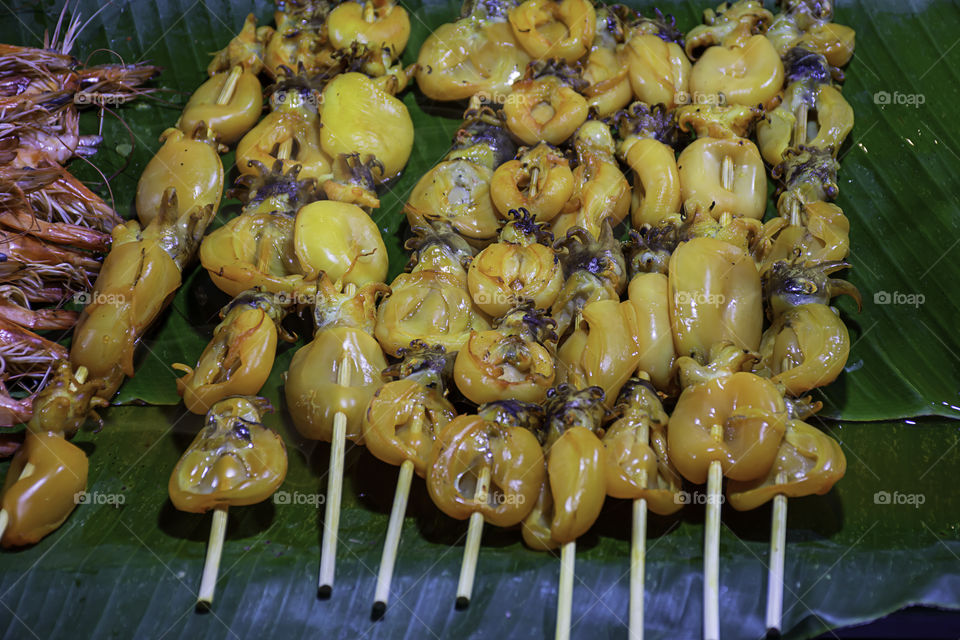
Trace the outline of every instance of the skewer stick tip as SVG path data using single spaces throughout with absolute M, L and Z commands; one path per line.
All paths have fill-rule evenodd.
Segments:
M 773 504 L 768 581 L 766 620 L 767 631 L 767 637 L 779 637 L 781 633 L 784 579 L 787 514 L 787 496 L 778 493 L 773 500 Z M 777 473 L 775 481 L 778 485 L 786 483 L 786 475 L 782 471 Z
M 328 484 L 324 515 L 323 534 L 321 544 L 321 557 L 317 596 L 321 599 L 327 599 L 331 597 L 335 574 L 335 566 L 343 483 L 347 425 L 347 415 L 340 410 L 334 416 L 328 476 Z M 348 357 L 345 353 L 338 361 L 337 384 L 342 387 L 349 387 L 351 375 Z M 353 296 L 357 289 L 355 284 L 349 282 L 344 289 L 346 296 Z
M 555 640 L 569 640 L 570 636 L 572 613 L 572 599 L 574 586 L 576 542 L 572 541 L 563 545 L 561 549 L 561 567 L 558 588 L 558 603 L 555 634 Z
M 196 607 L 197 611 L 209 611 L 212 607 L 226 531 L 228 511 L 226 506 L 216 507 L 213 513 L 210 535 L 207 550 Z
M 475 511 L 470 516 L 466 541 L 458 585 L 455 605 L 456 609 L 461 610 L 468 607 L 471 599 L 484 522 L 484 515 L 479 511 Z M 477 480 L 477 485 L 474 500 L 478 503 L 485 503 L 488 499 L 490 480 L 490 469 L 485 465 L 481 470 Z
M 378 572 L 374 597 L 373 614 L 374 620 L 382 617 L 385 611 L 389 597 L 394 566 L 397 557 L 402 527 L 407 505 L 414 468 L 414 463 L 408 459 L 401 464 L 396 490 Z M 411 430 L 420 430 L 419 418 L 415 418 Z
M 704 640 L 720 640 L 719 614 L 719 550 L 721 497 L 723 473 L 721 463 L 715 460 L 710 463 L 708 475 L 704 551 L 703 614 L 703 632 Z
M 346 418 L 345 414 L 338 412 L 334 419 L 332 444 L 330 458 L 330 467 L 321 546 L 321 560 L 317 594 L 319 599 L 327 599 L 331 597 L 335 574 L 336 552 L 337 547 L 344 468 L 345 450 Z M 349 374 L 339 376 L 341 381 L 346 377 L 349 385 Z M 347 369 L 341 363 L 341 372 Z

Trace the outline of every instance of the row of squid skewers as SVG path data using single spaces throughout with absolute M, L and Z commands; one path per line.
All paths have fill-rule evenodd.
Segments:
M 684 487 L 706 484 L 707 514 L 704 559 L 704 638 L 719 638 L 719 531 L 722 490 L 735 510 L 774 501 L 767 625 L 780 630 L 787 498 L 827 492 L 846 470 L 843 452 L 834 440 L 806 422 L 820 407 L 806 394 L 833 381 L 844 368 L 851 340 L 830 299 L 857 289 L 829 275 L 848 266 L 849 222 L 836 204 L 837 153 L 854 123 L 838 85 L 853 51 L 853 30 L 832 22 L 832 5 L 824 0 L 784 0 L 776 16 L 753 0 L 722 5 L 684 38 L 671 18 L 573 0 L 491 0 L 465 5 L 464 17 L 429 36 L 411 70 L 394 64 L 410 30 L 403 7 L 389 3 L 280 3 L 275 30 L 249 23 L 211 65 L 211 79 L 196 92 L 141 181 L 136 208 L 145 228 L 126 222 L 94 290 L 134 296 L 142 304 L 85 310 L 67 363 L 34 405 L 57 409 L 36 414 L 6 483 L 22 482 L 23 463 L 37 452 L 32 440 L 75 430 L 93 404 L 104 403 L 132 368 L 132 348 L 178 286 L 182 269 L 195 252 L 217 286 L 233 297 L 199 361 L 177 382 L 187 408 L 208 420 L 173 472 L 168 488 L 175 507 L 215 513 L 199 600 L 211 603 L 228 508 L 267 499 L 282 483 L 287 467 L 284 440 L 261 423 L 269 404 L 257 396 L 272 368 L 285 317 L 304 308 L 313 314 L 315 334 L 293 357 L 283 385 L 290 416 L 302 437 L 332 442 L 319 582 L 321 595 L 332 590 L 345 439 L 400 469 L 375 596 L 375 611 L 384 612 L 412 476 L 422 476 L 437 507 L 453 518 L 470 520 L 456 603 L 469 604 L 483 525 L 519 528 L 531 549 L 562 549 L 556 637 L 569 636 L 576 539 L 592 526 L 607 496 L 633 500 L 630 637 L 643 637 L 643 564 L 648 510 L 664 517 L 682 509 Z M 377 188 L 401 172 L 414 139 L 406 110 L 394 96 L 412 76 L 431 99 L 471 101 L 448 155 L 417 183 L 405 206 L 412 263 L 387 287 L 387 250 L 370 214 L 379 206 Z M 237 143 L 241 214 L 200 241 L 223 191 L 220 145 Z M 3 544 L 34 542 L 64 521 L 73 504 L 30 535 L 7 539 L 26 519 L 10 517 Z M 258 72 L 271 76 L 270 113 L 260 121 Z M 777 186 L 777 215 L 766 223 L 767 165 Z M 143 262 L 113 257 L 127 245 Z M 614 233 L 632 226 L 626 243 Z
M 137 219 L 117 223 L 87 305 L 77 319 L 69 351 L 60 346 L 46 385 L 29 399 L 28 410 L 14 421 L 29 420 L 4 488 L 0 532 L 4 546 L 32 544 L 59 527 L 75 507 L 75 493 L 85 488 L 88 464 L 84 452 L 68 441 L 97 409 L 107 405 L 126 376 L 134 375 L 134 349 L 179 288 L 183 271 L 199 256 L 226 289 L 247 277 L 254 288 L 254 272 L 270 281 L 272 268 L 302 281 L 330 268 L 327 252 L 338 249 L 316 245 L 312 228 L 297 249 L 306 253 L 281 263 L 257 262 L 259 256 L 244 246 L 245 241 L 283 242 L 282 233 L 293 232 L 292 215 L 302 205 L 333 192 L 343 201 L 317 203 L 320 208 L 337 203 L 359 220 L 353 201 L 376 204 L 375 186 L 398 175 L 412 148 L 412 123 L 404 105 L 392 95 L 406 84 L 407 72 L 394 63 L 410 34 L 406 11 L 392 4 L 279 2 L 275 16 L 277 27 L 258 27 L 252 15 L 225 49 L 217 53 L 208 69 L 209 79 L 193 93 L 175 126 L 162 134 L 163 145 L 142 173 L 136 196 Z M 258 199 L 248 198 L 242 221 L 232 220 L 224 233 L 204 235 L 220 205 L 226 175 L 219 155 L 236 145 L 241 192 L 259 193 Z M 201 387 L 209 375 L 237 380 L 248 375 L 228 360 L 223 371 L 191 371 L 182 387 Z M 324 218 L 350 226 L 335 210 L 327 209 L 310 223 L 322 227 Z M 261 76 L 274 82 L 268 89 L 271 111 L 261 120 L 264 99 Z M 210 407 L 202 399 L 186 391 L 189 407 L 202 414 Z M 384 147 L 388 136 L 392 148 L 363 164 L 357 158 Z M 381 242 L 374 261 L 386 276 L 386 254 Z M 255 394 L 263 383 L 246 382 Z M 258 184 L 277 190 L 275 194 L 256 189 Z M 145 80 L 153 73 L 138 72 L 136 79 Z M 274 202 L 293 205 L 289 211 Z M 301 184 L 297 173 L 309 175 Z M 375 229 L 364 213 L 363 222 Z M 235 235 L 230 225 L 242 227 Z

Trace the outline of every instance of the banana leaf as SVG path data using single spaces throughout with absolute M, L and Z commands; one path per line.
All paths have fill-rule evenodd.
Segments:
M 554 623 L 559 558 L 523 548 L 518 532 L 486 527 L 470 609 L 458 612 L 453 606 L 466 526 L 441 514 L 431 503 L 422 481 L 415 479 L 399 551 L 389 608 L 383 620 L 371 620 L 373 593 L 397 472 L 357 446 L 348 449 L 335 585 L 331 600 L 317 600 L 316 589 L 322 513 L 329 445 L 299 441 L 279 412 L 266 420 L 288 438 L 290 467 L 286 481 L 272 502 L 231 509 L 213 612 L 204 615 L 193 612 L 212 517 L 176 512 L 166 495 L 167 476 L 202 421 L 174 407 L 114 407 L 106 430 L 76 439 L 93 461 L 86 500 L 59 531 L 27 550 L 3 554 L 0 575 L 0 628 L 6 638 L 74 637 L 79 630 L 87 637 L 335 637 L 428 638 L 551 637 Z M 958 424 L 930 418 L 921 421 L 835 424 L 828 430 L 842 442 L 849 464 L 846 477 L 826 496 L 790 500 L 784 605 L 786 638 L 808 638 L 830 628 L 871 620 L 913 603 L 960 608 L 960 499 L 951 487 L 960 458 Z M 647 555 L 647 638 L 699 638 L 701 621 L 703 506 L 692 503 L 673 518 L 651 516 Z M 573 638 L 627 638 L 630 503 L 610 500 L 592 531 L 578 541 L 572 634 Z M 769 506 L 744 514 L 725 509 L 721 534 L 721 621 L 723 638 L 763 638 L 767 555 L 771 512 Z
M 98 433 L 84 432 L 76 439 L 92 457 L 89 497 L 60 530 L 32 548 L 3 555 L 0 565 L 0 624 L 4 637 L 115 636 L 188 637 L 275 634 L 398 637 L 540 637 L 553 629 L 559 560 L 523 549 L 516 531 L 486 530 L 472 606 L 461 613 L 452 607 L 465 526 L 437 512 L 419 481 L 415 483 L 386 619 L 372 622 L 369 609 L 396 473 L 361 449 L 349 450 L 336 588 L 331 602 L 316 601 L 315 587 L 328 447 L 299 440 L 283 412 L 280 377 L 297 345 L 283 346 L 265 393 L 279 410 L 268 419 L 290 443 L 290 475 L 281 489 L 290 500 L 231 510 L 215 611 L 204 616 L 192 612 L 211 518 L 176 512 L 165 495 L 168 474 L 201 422 L 185 412 L 175 392 L 173 362 L 195 363 L 227 298 L 194 266 L 169 309 L 138 354 L 138 373 L 115 398 L 121 405 L 104 410 L 105 428 Z M 861 314 L 846 299 L 838 303 L 855 341 L 846 373 L 823 392 L 828 429 L 841 440 L 849 462 L 847 476 L 829 495 L 790 501 L 784 625 L 788 637 L 811 637 L 826 629 L 871 620 L 913 603 L 960 609 L 960 511 L 951 476 L 960 460 L 958 425 L 960 378 L 956 324 L 960 218 L 956 214 L 958 135 L 950 125 L 960 92 L 955 32 L 960 16 L 954 2 L 841 2 L 836 19 L 858 30 L 857 54 L 848 69 L 843 93 L 857 113 L 857 124 L 842 154 L 839 203 L 852 222 L 853 267 L 848 277 L 865 295 Z M 93 160 L 98 170 L 76 162 L 72 168 L 130 216 L 138 176 L 157 148 L 159 134 L 174 123 L 191 90 L 201 83 L 210 53 L 224 46 L 249 12 L 268 24 L 272 2 L 173 0 L 148 3 L 116 0 L 90 21 L 78 38 L 73 54 L 93 62 L 149 59 L 164 67 L 157 95 L 103 114 L 86 114 L 85 132 L 101 130 L 106 142 Z M 703 506 L 690 505 L 673 519 L 652 519 L 648 549 L 647 633 L 651 637 L 698 637 L 700 627 Z M 629 504 L 611 500 L 595 528 L 578 543 L 573 637 L 626 637 Z M 724 510 L 721 544 L 721 615 L 724 637 L 762 637 L 770 509 L 743 514 Z M 376 218 L 391 253 L 391 277 L 403 268 L 401 207 L 417 179 L 445 154 L 458 123 L 459 106 L 432 104 L 414 89 L 403 95 L 416 127 L 417 142 L 405 174 L 384 195 Z M 56 21 L 61 2 L 16 0 L 1 7 L 0 42 L 37 46 Z M 455 18 L 459 8 L 449 1 L 403 2 L 411 11 L 412 35 L 403 60 L 411 63 L 431 28 Z M 709 2 L 661 2 L 687 31 Z M 75 6 L 87 17 L 102 7 L 99 2 L 80 0 Z M 236 203 L 225 201 L 217 223 L 236 213 Z

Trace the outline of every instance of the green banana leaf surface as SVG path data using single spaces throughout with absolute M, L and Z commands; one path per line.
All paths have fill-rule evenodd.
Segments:
M 82 431 L 75 440 L 91 457 L 88 497 L 60 530 L 31 548 L 0 554 L 0 634 L 4 637 L 374 637 L 381 638 L 544 637 L 553 634 L 559 559 L 523 548 L 518 532 L 486 528 L 472 604 L 463 612 L 452 607 L 467 525 L 440 514 L 415 478 L 397 563 L 390 605 L 384 620 L 371 621 L 373 590 L 397 472 L 360 448 L 348 449 L 335 587 L 331 600 L 317 600 L 316 586 L 329 446 L 299 439 L 284 412 L 281 375 L 298 345 L 283 345 L 264 393 L 278 410 L 266 420 L 287 439 L 290 462 L 288 477 L 273 501 L 231 510 L 214 611 L 200 615 L 194 609 L 211 517 L 176 512 L 166 495 L 168 474 L 202 422 L 179 405 L 172 362 L 195 363 L 227 299 L 198 267 L 191 267 L 174 302 L 139 350 L 137 375 L 122 387 L 99 432 Z M 839 204 L 851 220 L 852 268 L 847 277 L 864 293 L 861 313 L 847 299 L 838 302 L 854 342 L 846 372 L 822 393 L 827 420 L 813 419 L 841 442 L 848 459 L 847 475 L 828 495 L 790 500 L 784 605 L 785 636 L 806 639 L 827 629 L 868 621 L 914 603 L 960 609 L 960 502 L 954 482 L 960 459 L 960 342 L 957 338 L 960 225 L 958 213 L 960 138 L 953 124 L 960 97 L 960 7 L 953 1 L 838 2 L 836 20 L 857 29 L 857 49 L 842 90 L 856 112 L 857 123 L 841 154 Z M 252 11 L 264 25 L 271 21 L 272 2 L 230 0 L 113 1 L 85 26 L 72 53 L 90 63 L 147 59 L 165 67 L 152 97 L 83 118 L 84 133 L 102 132 L 104 142 L 91 167 L 76 161 L 71 168 L 129 216 L 139 175 L 192 90 L 203 81 L 210 54 L 224 46 Z M 647 556 L 646 632 L 649 638 L 696 638 L 701 628 L 703 511 L 694 491 L 691 504 L 672 518 L 651 517 Z M 572 637 L 627 638 L 630 503 L 610 500 L 594 529 L 578 541 Z M 723 638 L 763 637 L 770 506 L 746 514 L 724 509 L 721 536 L 721 623 Z M 383 195 L 375 217 L 390 251 L 392 278 L 404 266 L 402 206 L 418 178 L 444 156 L 459 122 L 460 105 L 431 104 L 413 87 L 403 95 L 416 127 L 416 143 L 405 173 Z M 8 0 L 0 5 L 0 42 L 38 46 L 55 23 L 63 3 L 41 0 Z M 458 16 L 454 2 L 403 2 L 411 13 L 412 35 L 403 60 L 411 63 L 431 29 Z M 686 32 L 709 2 L 658 2 Z M 100 2 L 73 3 L 86 19 L 103 6 Z M 217 225 L 236 213 L 237 202 L 225 200 Z M 630 2 L 645 11 L 654 4 Z

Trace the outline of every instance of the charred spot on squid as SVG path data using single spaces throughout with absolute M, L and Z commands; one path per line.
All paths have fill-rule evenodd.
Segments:
M 318 199 L 316 178 L 299 179 L 301 165 L 295 164 L 284 172 L 282 160 L 276 160 L 271 168 L 267 168 L 261 161 L 251 159 L 247 164 L 257 172 L 242 175 L 237 179 L 235 187 L 228 192 L 229 197 L 239 199 L 243 204 L 244 212 L 258 209 L 260 205 L 268 201 L 280 212 L 292 215 L 303 206 Z
M 673 222 L 665 222 L 655 226 L 646 226 L 638 230 L 630 230 L 628 240 L 622 245 L 628 268 L 628 274 L 631 279 L 641 273 L 660 273 L 664 275 L 668 274 L 670 257 L 682 239 L 680 226 Z
M 368 214 L 381 205 L 377 196 L 375 172 L 383 177 L 387 174 L 384 164 L 371 154 L 365 161 L 359 153 L 345 153 L 339 155 L 333 164 L 333 176 L 323 183 L 323 190 L 328 199 L 357 205 L 364 209 Z
M 408 347 L 399 349 L 397 354 L 402 360 L 384 369 L 381 375 L 385 381 L 408 379 L 412 380 L 424 387 L 438 391 L 441 395 L 445 395 L 447 385 L 452 375 L 454 361 L 456 353 L 448 353 L 443 345 L 431 345 L 421 340 L 413 340 Z
M 619 290 L 625 282 L 626 264 L 620 243 L 614 236 L 609 220 L 604 220 L 600 237 L 596 239 L 584 229 L 577 227 L 569 230 L 566 237 L 556 242 L 556 248 L 563 250 L 561 257 L 565 275 L 568 279 L 576 271 L 585 271 L 599 277 L 610 279 Z
M 833 19 L 833 0 L 779 0 L 780 10 L 786 13 L 804 12 L 819 20 L 823 20 L 828 21 Z
M 644 403 L 651 395 L 656 398 L 659 403 L 659 394 L 657 390 L 649 379 L 633 376 L 627 380 L 621 388 L 617 398 L 615 408 L 621 410 L 625 406 L 637 406 Z
M 580 62 L 569 63 L 562 59 L 551 58 L 546 60 L 535 60 L 530 62 L 527 67 L 524 79 L 537 79 L 545 77 L 555 77 L 568 86 L 579 92 L 588 86 L 589 82 L 582 77 L 584 65 Z
M 644 16 L 641 12 L 622 5 L 615 5 L 612 7 L 627 26 L 628 30 L 635 33 L 652 34 L 667 42 L 675 43 L 683 47 L 685 43 L 684 34 L 677 28 L 675 15 L 665 14 L 658 8 L 653 8 L 651 16 Z
M 537 222 L 536 218 L 525 208 L 509 209 L 509 215 L 513 217 L 513 221 L 504 226 L 504 230 L 509 229 L 515 232 L 505 234 L 501 230 L 501 240 L 508 242 L 519 242 L 520 237 L 532 238 L 536 242 L 548 246 L 552 246 L 554 242 L 554 237 L 549 224 L 544 222 Z
M 231 435 L 243 441 L 249 445 L 252 441 L 250 430 L 248 426 L 241 420 L 237 420 L 234 425 L 231 431 Z
M 476 252 L 465 239 L 455 231 L 450 223 L 442 220 L 425 220 L 410 229 L 414 235 L 403 244 L 405 249 L 411 252 L 410 258 L 405 270 L 409 272 L 419 261 L 420 255 L 431 247 L 438 246 L 455 261 L 464 267 L 468 266 Z
M 275 321 L 280 329 L 279 324 L 285 316 L 288 309 L 298 302 L 296 296 L 283 292 L 276 293 L 265 291 L 259 286 L 241 293 L 235 297 L 220 310 L 220 317 L 224 318 L 230 311 L 242 306 L 264 311 L 266 315 Z
M 690 60 L 697 60 L 709 47 L 722 44 L 727 45 L 729 40 L 745 39 L 751 35 L 764 33 L 775 18 L 772 13 L 764 8 L 761 2 L 754 0 L 747 0 L 733 3 L 726 2 L 713 9 L 706 9 L 703 13 L 703 24 L 694 27 L 687 35 L 685 49 Z
M 556 320 L 558 336 L 564 337 L 587 302 L 608 299 L 619 299 L 619 294 L 626 288 L 627 280 L 626 264 L 619 241 L 615 239 L 608 219 L 604 219 L 600 236 L 597 240 L 585 230 L 578 227 L 571 229 L 563 240 L 558 241 L 556 246 L 562 250 L 560 257 L 566 280 L 551 309 L 552 316 Z
M 481 145 L 485 146 L 493 155 L 493 166 L 498 166 L 513 158 L 517 152 L 517 147 L 504 126 L 502 111 L 496 111 L 488 106 L 481 106 L 478 97 L 464 113 L 464 122 L 455 134 L 453 143 L 452 152 L 463 151 Z
M 29 425 L 31 429 L 37 431 L 61 433 L 70 438 L 81 428 L 89 416 L 97 419 L 95 409 L 109 405 L 108 400 L 100 397 L 101 390 L 107 385 L 107 381 L 97 378 L 87 378 L 86 372 L 75 371 L 66 357 L 58 360 L 53 370 L 53 374 L 40 394 L 34 398 Z
M 293 25 L 290 30 L 283 33 L 284 37 L 294 37 L 299 34 L 300 30 L 319 30 L 323 25 L 327 17 L 337 4 L 328 0 L 278 0 L 276 3 L 278 12 L 284 13 L 288 23 Z
M 340 283 L 333 282 L 325 273 L 317 279 L 314 291 L 314 306 L 313 313 L 316 332 L 328 327 L 349 327 L 358 329 L 366 333 L 372 334 L 376 323 L 376 305 L 379 298 L 390 290 L 388 286 L 379 282 L 373 282 L 360 287 L 353 293 L 342 291 Z
M 536 308 L 532 301 L 526 300 L 519 303 L 512 309 L 502 316 L 493 320 L 491 325 L 495 329 L 510 330 L 511 335 L 520 336 L 523 340 L 535 342 L 546 345 L 551 344 L 556 345 L 558 338 L 555 330 L 556 321 L 548 315 L 546 310 Z
M 501 19 L 505 19 L 509 10 L 520 5 L 520 0 L 465 0 L 461 6 L 460 17 L 465 18 L 472 16 L 488 19 L 494 18 Z
M 596 433 L 601 432 L 601 425 L 607 412 L 603 402 L 605 394 L 600 387 L 594 386 L 578 390 L 568 384 L 562 384 L 547 390 L 547 400 L 543 404 L 546 417 L 546 435 L 545 440 L 548 444 L 554 441 L 569 429 L 580 426 Z
M 188 261 L 194 257 L 208 225 L 215 213 L 213 205 L 209 204 L 203 207 L 195 207 L 181 215 L 178 211 L 176 188 L 170 187 L 164 193 L 159 213 L 154 221 L 143 232 L 153 232 L 157 237 L 157 243 L 170 257 L 182 271 Z
M 485 420 L 502 426 L 513 427 L 523 427 L 537 434 L 541 428 L 545 417 L 544 409 L 540 404 L 525 402 L 513 399 L 507 399 L 486 403 L 477 408 L 477 415 Z
M 767 312 L 772 321 L 787 309 L 810 303 L 828 305 L 833 297 L 840 295 L 848 295 L 856 301 L 859 311 L 862 305 L 861 295 L 856 287 L 846 280 L 828 277 L 832 273 L 850 267 L 846 261 L 832 261 L 808 266 L 798 259 L 788 261 L 777 261 L 762 277 L 764 297 L 767 303 Z
M 824 200 L 834 200 L 839 193 L 837 178 L 839 164 L 834 155 L 832 146 L 823 149 L 802 144 L 798 149 L 785 150 L 783 162 L 771 170 L 772 177 L 780 181 L 778 189 L 778 208 L 783 208 L 790 199 L 798 199 L 803 204 Z
M 671 146 L 677 145 L 679 133 L 676 121 L 672 112 L 667 110 L 663 104 L 657 104 L 652 107 L 641 101 L 635 101 L 625 109 L 618 112 L 610 118 L 611 124 L 616 130 L 618 137 L 623 139 L 631 135 L 643 138 L 651 138 Z
M 296 70 L 282 64 L 279 69 L 281 73 L 274 84 L 267 86 L 264 91 L 268 97 L 271 108 L 275 110 L 284 103 L 293 100 L 298 99 L 305 104 L 312 106 L 316 110 L 318 92 L 316 86 L 317 82 L 310 75 L 302 62 L 298 62 Z
M 631 9 L 624 5 L 617 4 L 613 5 L 602 6 L 597 8 L 597 25 L 596 38 L 603 40 L 607 40 L 617 43 L 621 43 L 625 40 L 627 33 L 625 26 L 631 19 L 636 17 L 636 13 Z
M 808 85 L 825 84 L 830 83 L 833 77 L 833 69 L 824 56 L 820 54 L 801 47 L 792 47 L 783 57 L 787 85 L 797 81 L 801 81 Z

